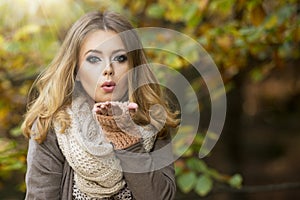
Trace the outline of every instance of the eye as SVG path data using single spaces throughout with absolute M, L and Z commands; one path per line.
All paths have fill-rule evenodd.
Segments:
M 86 59 L 88 62 L 93 64 L 96 63 L 100 62 L 101 60 L 99 57 L 95 56 L 88 56 Z
M 127 56 L 125 55 L 120 55 L 115 57 L 114 57 L 113 61 L 118 61 L 116 62 L 122 63 L 127 61 Z

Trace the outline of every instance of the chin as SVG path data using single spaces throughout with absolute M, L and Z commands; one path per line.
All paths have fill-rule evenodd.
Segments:
M 116 94 L 112 95 L 112 93 L 108 94 L 102 94 L 102 95 L 100 94 L 96 96 L 95 101 L 96 102 L 100 102 L 115 101 L 122 101 L 120 102 L 128 101 L 128 98 L 126 94 L 120 95 L 119 93 L 118 95 Z
M 94 98 L 95 102 L 99 103 L 97 102 L 100 102 L 112 101 L 111 95 L 107 96 L 109 95 L 105 95 L 101 94 L 103 95 L 97 95 L 95 99 Z

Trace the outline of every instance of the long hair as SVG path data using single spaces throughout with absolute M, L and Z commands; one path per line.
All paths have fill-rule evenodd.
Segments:
M 34 134 L 34 138 L 40 143 L 45 139 L 49 128 L 51 128 L 53 119 L 59 119 L 63 132 L 70 124 L 71 119 L 65 110 L 72 101 L 72 96 L 75 86 L 75 80 L 78 69 L 78 63 L 79 53 L 84 40 L 89 33 L 99 30 L 110 30 L 119 33 L 125 48 L 129 49 L 128 58 L 130 68 L 134 69 L 138 66 L 143 66 L 139 70 L 133 71 L 132 75 L 128 76 L 128 93 L 133 95 L 128 96 L 129 101 L 137 103 L 139 107 L 138 111 L 135 116 L 134 121 L 140 124 L 146 124 L 150 123 L 150 115 L 153 116 L 160 114 L 148 111 L 152 105 L 160 104 L 164 109 L 166 114 L 165 124 L 158 136 L 166 135 L 168 127 L 175 127 L 178 125 L 177 112 L 172 112 L 169 107 L 163 96 L 163 92 L 158 84 L 152 84 L 157 82 L 154 75 L 150 69 L 147 63 L 146 57 L 139 39 L 131 24 L 122 16 L 113 12 L 89 12 L 76 21 L 68 32 L 57 54 L 46 70 L 40 74 L 34 83 L 29 94 L 30 100 L 22 127 L 23 134 L 28 137 Z M 135 89 L 135 84 L 139 84 L 141 80 L 145 81 L 149 83 Z M 153 125 L 158 122 L 154 118 Z M 35 127 L 35 131 L 33 131 L 33 124 Z

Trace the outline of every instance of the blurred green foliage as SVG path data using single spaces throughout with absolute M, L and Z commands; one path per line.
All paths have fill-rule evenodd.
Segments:
M 152 26 L 170 28 L 186 34 L 200 43 L 209 53 L 219 68 L 227 88 L 235 88 L 231 81 L 233 77 L 244 71 L 255 81 L 259 81 L 266 77 L 271 70 L 277 67 L 283 67 L 286 60 L 299 59 L 300 26 L 299 1 L 295 0 L 279 0 L 275 1 L 257 0 L 178 0 L 171 1 L 159 0 L 137 0 L 133 2 L 128 0 L 104 1 L 85 0 L 81 1 L 74 0 L 54 1 L 47 0 L 43 1 L 16 0 L 12 1 L 6 0 L 0 3 L 0 89 L 1 93 L 0 106 L 0 180 L 7 178 L 9 174 L 17 170 L 24 172 L 25 166 L 26 144 L 20 133 L 19 127 L 25 110 L 26 96 L 31 85 L 39 72 L 47 66 L 57 50 L 68 27 L 80 16 L 87 11 L 99 9 L 108 9 L 117 11 L 125 15 L 138 27 Z M 176 161 L 176 173 L 178 186 L 182 192 L 187 193 L 193 190 L 201 196 L 207 195 L 212 189 L 216 182 L 228 184 L 233 187 L 238 188 L 242 186 L 242 177 L 238 174 L 231 176 L 222 174 L 207 166 L 205 162 L 197 158 L 197 154 L 201 145 L 203 135 L 198 134 L 193 143 L 185 152 L 176 152 L 183 157 Z M 163 63 L 178 70 L 183 70 L 190 65 L 185 59 L 172 54 L 163 54 L 159 52 L 150 52 L 151 59 L 157 63 Z M 197 60 L 199 55 L 191 53 L 191 60 Z M 182 45 L 173 40 L 173 44 L 181 49 Z M 176 149 L 180 149 L 180 144 L 175 144 Z

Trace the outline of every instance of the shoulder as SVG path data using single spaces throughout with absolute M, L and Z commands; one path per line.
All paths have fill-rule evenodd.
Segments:
M 64 157 L 59 147 L 56 134 L 54 130 L 51 128 L 50 128 L 47 133 L 46 138 L 40 143 L 39 143 L 35 140 L 34 135 L 29 139 L 29 145 L 28 156 L 32 155 L 32 156 L 45 159 L 51 159 L 55 158 L 57 160 L 62 162 L 64 161 Z

